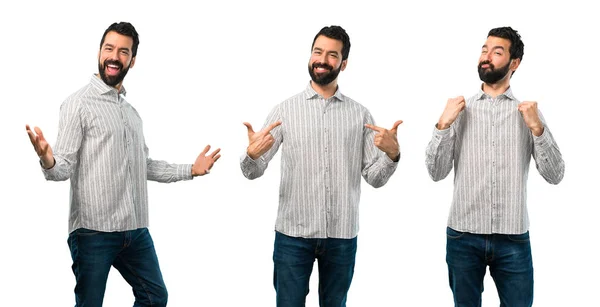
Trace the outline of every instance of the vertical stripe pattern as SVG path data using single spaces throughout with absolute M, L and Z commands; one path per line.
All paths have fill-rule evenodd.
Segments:
M 136 110 L 125 100 L 125 91 L 118 93 L 116 89 L 107 85 L 96 76 L 92 76 L 90 83 L 66 99 L 61 106 L 57 141 L 53 148 L 56 163 L 54 167 L 43 171 L 47 180 L 71 180 L 70 201 L 69 232 L 81 227 L 101 231 L 126 231 L 148 226 L 147 180 L 170 182 L 187 179 L 191 179 L 191 165 L 187 164 L 178 165 L 150 159 L 143 135 L 142 121 Z
M 377 187 L 383 186 L 395 171 L 397 164 L 373 144 L 375 132 L 363 126 L 368 123 L 374 124 L 373 118 L 365 107 L 336 91 L 335 95 L 326 99 L 316 93 L 309 84 L 305 91 L 276 106 L 268 116 L 264 126 L 280 120 L 283 124 L 270 131 L 276 141 L 271 149 L 256 160 L 253 160 L 245 154 L 241 158 L 241 168 L 244 175 L 250 179 L 258 178 L 263 174 L 272 158 L 281 147 L 281 169 L 280 198 L 276 226 L 276 230 L 290 236 L 309 238 L 352 238 L 357 236 L 359 226 L 358 222 L 361 174 L 370 185 Z
M 447 225 L 455 230 L 483 234 L 521 234 L 527 232 L 529 225 L 526 197 L 526 187 L 530 160 L 533 155 L 538 170 L 545 180 L 552 184 L 557 184 L 562 180 L 564 173 L 564 163 L 558 147 L 551 134 L 541 114 L 538 112 L 544 125 L 544 133 L 538 137 L 533 136 L 517 108 L 519 102 L 513 95 L 510 87 L 505 93 L 493 98 L 481 91 L 466 101 L 466 106 L 451 127 L 442 131 L 434 129 L 433 136 L 426 150 L 426 165 L 432 180 L 437 181 L 445 178 L 453 167 L 455 171 L 453 200 Z

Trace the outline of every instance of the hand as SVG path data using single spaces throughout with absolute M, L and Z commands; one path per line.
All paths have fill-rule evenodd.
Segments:
M 439 120 L 437 125 L 437 129 L 442 130 L 448 129 L 456 119 L 460 113 L 465 108 L 466 104 L 465 100 L 463 96 L 457 96 L 459 97 L 449 99 L 445 108 Z
M 255 160 L 261 156 L 266 152 L 273 146 L 274 142 L 274 137 L 270 134 L 271 130 L 278 126 L 282 124 L 280 120 L 276 122 L 271 124 L 264 129 L 258 132 L 255 132 L 250 124 L 246 122 L 242 123 L 247 127 L 248 133 L 249 145 L 247 149 L 247 153 L 249 157 Z
M 543 125 L 539 117 L 537 110 L 537 102 L 531 101 L 524 101 L 519 104 L 518 107 L 519 112 L 521 113 L 526 124 L 535 136 L 539 136 L 543 133 L 544 129 Z
M 399 145 L 397 139 L 397 129 L 399 125 L 404 121 L 398 119 L 390 130 L 369 124 L 365 124 L 364 126 L 377 132 L 374 138 L 374 145 L 381 150 L 386 153 L 391 160 L 397 161 L 400 152 L 399 149 Z
M 26 125 L 26 130 L 30 140 L 37 154 L 40 159 L 43 169 L 49 169 L 53 167 L 55 163 L 54 157 L 53 156 L 53 152 L 50 146 L 44 137 L 42 132 L 40 128 L 34 127 L 35 133 L 30 129 L 29 125 Z
M 221 149 L 217 149 L 208 155 L 206 155 L 212 146 L 207 145 L 203 151 L 201 152 L 192 166 L 192 176 L 200 176 L 208 174 L 213 165 L 221 156 L 219 153 Z

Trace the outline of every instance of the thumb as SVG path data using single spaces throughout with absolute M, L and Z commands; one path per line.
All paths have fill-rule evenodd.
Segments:
M 391 131 L 395 131 L 393 132 L 397 131 L 398 126 L 404 122 L 401 120 L 399 120 L 395 122 L 391 130 Z
M 247 127 L 248 134 L 251 135 L 255 133 L 251 124 L 247 122 L 242 123 Z

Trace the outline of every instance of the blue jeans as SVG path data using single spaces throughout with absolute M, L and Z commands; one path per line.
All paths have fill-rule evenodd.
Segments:
M 336 239 L 332 238 L 322 239 L 311 239 L 292 237 L 276 232 L 273 257 L 274 265 L 274 286 L 276 291 L 277 307 L 298 307 L 305 306 L 305 300 L 309 290 L 309 281 L 315 259 L 318 259 L 319 279 L 319 303 L 321 307 L 345 307 L 348 291 L 353 277 L 357 244 L 357 238 L 349 239 Z
M 455 306 L 481 306 L 481 296 L 486 269 L 488 265 L 499 295 L 501 306 L 516 307 L 528 307 L 533 305 L 533 271 L 529 232 L 517 235 L 507 235 L 499 234 L 483 235 L 456 231 L 447 227 L 447 251 L 446 260 L 448 265 L 450 286 L 453 292 Z
M 91 307 L 102 306 L 107 279 L 111 266 L 114 266 L 131 286 L 135 297 L 134 306 L 166 306 L 168 294 L 162 276 L 152 239 L 147 228 L 142 228 L 134 230 L 121 232 L 101 232 L 80 228 L 69 234 L 68 242 L 73 262 L 72 269 L 76 279 L 75 295 L 76 299 L 76 307 Z

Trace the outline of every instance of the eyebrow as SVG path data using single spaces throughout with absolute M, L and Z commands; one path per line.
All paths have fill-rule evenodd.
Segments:
M 328 54 L 334 54 L 338 55 L 339 53 L 339 52 L 334 50 L 332 51 L 327 51 Z M 324 50 L 322 48 L 318 47 L 314 47 L 313 50 L 314 52 L 315 50 L 323 52 Z
M 495 46 L 491 48 L 492 50 L 497 49 L 501 49 L 503 51 L 505 50 L 503 46 Z M 487 45 L 484 44 L 482 47 L 482 49 L 484 48 L 488 48 Z
M 119 51 L 123 51 L 124 50 L 129 52 L 130 50 L 131 49 L 127 47 L 123 47 L 118 49 Z M 108 47 L 115 48 L 115 46 L 109 43 L 105 43 L 103 47 Z

